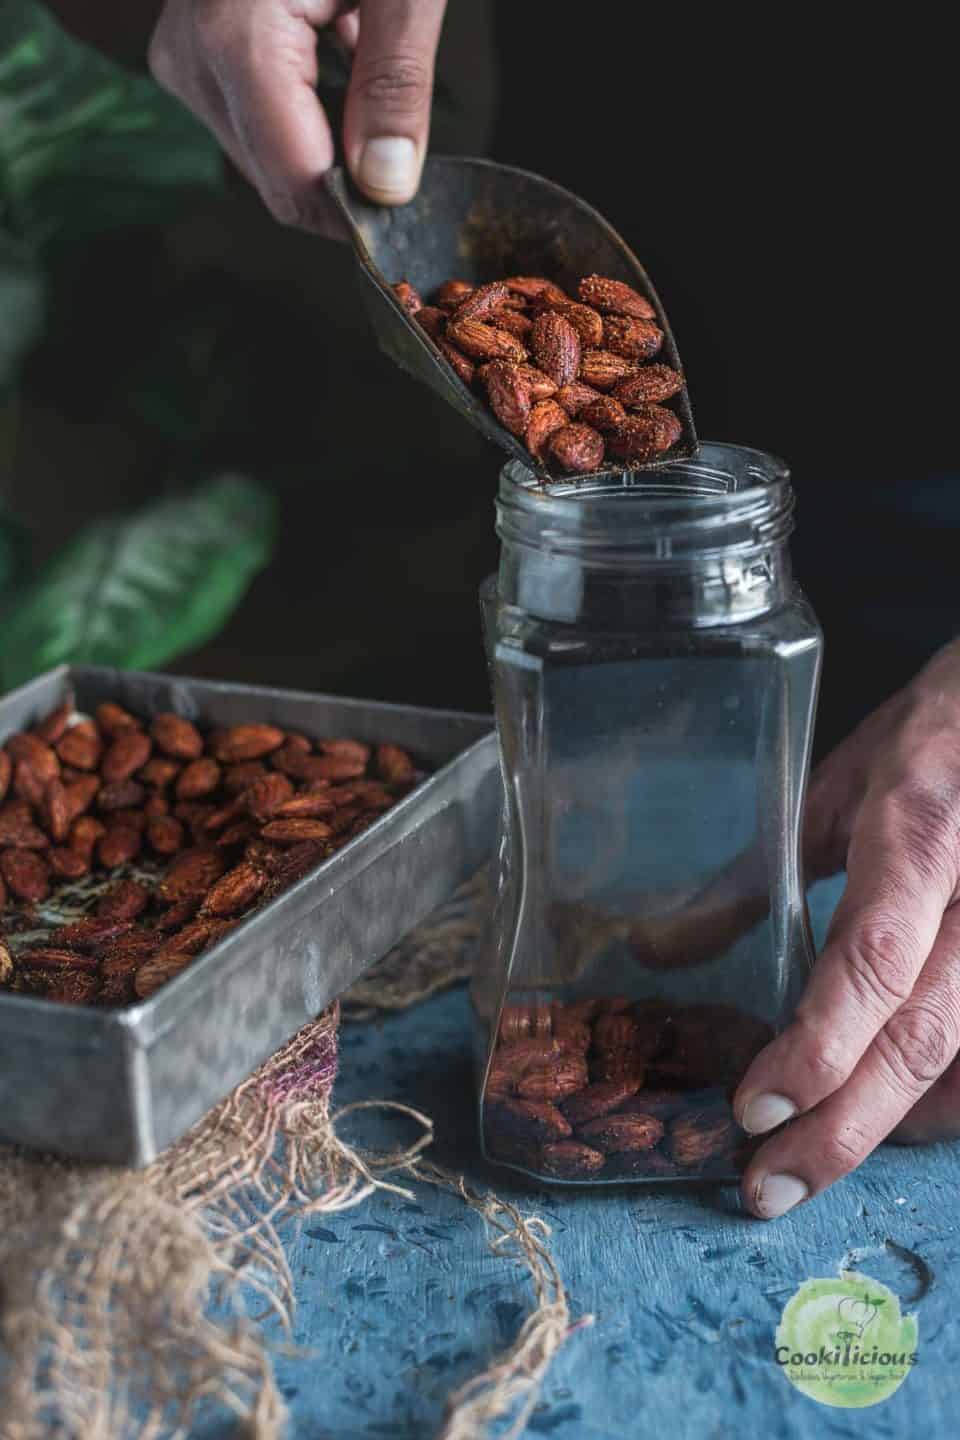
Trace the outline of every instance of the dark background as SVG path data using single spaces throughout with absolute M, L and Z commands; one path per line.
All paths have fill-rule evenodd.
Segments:
M 957 630 L 958 459 L 954 397 L 956 315 L 950 195 L 953 166 L 946 37 L 870 15 L 869 25 L 832 11 L 828 29 L 780 8 L 747 20 L 719 12 L 595 3 L 584 7 L 452 0 L 440 58 L 435 148 L 484 154 L 541 172 L 583 196 L 604 213 L 649 268 L 673 322 L 701 435 L 771 448 L 791 462 L 799 499 L 795 566 L 824 624 L 828 645 L 817 749 L 832 743 Z M 30 365 L 14 505 L 52 547 L 90 512 L 145 497 L 178 478 L 233 465 L 270 482 L 281 502 L 279 551 L 220 640 L 179 667 L 197 673 L 463 708 L 488 707 L 475 589 L 497 562 L 492 503 L 500 455 L 376 352 L 359 307 L 350 256 L 339 245 L 278 228 L 241 181 L 166 230 L 116 234 L 90 248 L 84 285 L 55 297 L 73 338 L 42 349 Z M 209 341 L 188 357 L 178 443 L 160 443 L 149 405 L 155 377 L 183 355 L 191 325 L 208 313 Z M 130 32 L 125 52 L 135 59 L 140 40 Z M 109 5 L 96 13 L 109 32 Z

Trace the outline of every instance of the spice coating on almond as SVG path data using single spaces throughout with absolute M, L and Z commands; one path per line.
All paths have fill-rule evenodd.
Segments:
M 632 287 L 622 282 L 597 275 L 592 275 L 581 279 L 578 288 L 578 295 L 582 302 L 602 312 L 616 313 L 641 319 L 652 320 L 656 318 L 656 311 L 650 302 Z
M 560 386 L 572 383 L 577 377 L 580 366 L 581 346 L 577 332 L 567 319 L 555 311 L 546 311 L 535 320 L 530 333 L 530 345 L 533 356 L 538 367 Z
M 604 454 L 603 437 L 593 428 L 580 422 L 574 422 L 551 433 L 547 441 L 548 452 L 570 473 L 589 473 L 598 469 L 602 463 Z

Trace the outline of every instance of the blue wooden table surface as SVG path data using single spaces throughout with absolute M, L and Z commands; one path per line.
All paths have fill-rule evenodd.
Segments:
M 534 1187 L 481 1165 L 475 1146 L 467 996 L 462 987 L 384 1022 L 344 1026 L 337 1102 L 376 1097 L 402 1100 L 431 1114 L 437 1123 L 433 1159 L 544 1217 L 552 1227 L 550 1245 L 567 1285 L 573 1316 L 593 1315 L 593 1323 L 576 1331 L 554 1362 L 525 1434 L 567 1440 L 618 1440 L 622 1437 L 739 1437 L 953 1436 L 960 1430 L 960 1238 L 957 1220 L 960 1146 L 881 1149 L 852 1177 L 780 1221 L 763 1224 L 744 1214 L 733 1189 L 575 1192 Z M 294 1440 L 424 1440 L 436 1431 L 446 1396 L 512 1341 L 531 1306 L 531 1286 L 520 1264 L 489 1252 L 480 1218 L 449 1193 L 413 1183 L 414 1201 L 378 1194 L 357 1208 L 291 1227 L 286 1236 L 299 1302 L 295 1339 L 301 1353 L 277 1356 L 276 1369 L 290 1408 Z M 919 1362 L 893 1397 L 864 1410 L 822 1407 L 793 1389 L 774 1362 L 774 1331 L 785 1303 L 806 1278 L 836 1275 L 841 1268 L 859 1270 L 888 1285 L 919 1320 Z M 414 1136 L 406 1121 L 389 1116 L 367 1119 L 356 1138 L 385 1148 Z M 811 898 L 815 927 L 821 936 L 839 888 L 821 885 Z

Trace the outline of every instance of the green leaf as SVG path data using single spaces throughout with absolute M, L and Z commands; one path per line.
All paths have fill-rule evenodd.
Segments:
M 133 74 L 67 35 L 37 0 L 2 0 L 0 7 L 0 225 L 30 245 L 42 244 L 65 228 L 73 234 L 125 223 L 148 224 L 168 213 L 175 198 L 181 204 L 183 187 L 209 186 L 219 178 L 222 162 L 214 139 L 186 109 L 145 76 Z
M 142 668 L 161 665 L 209 640 L 222 626 L 244 593 L 252 576 L 267 562 L 273 544 L 274 504 L 263 488 L 243 477 L 221 476 L 186 494 L 164 500 L 132 515 L 107 517 L 88 526 L 58 555 L 11 610 L 0 627 L 0 681 L 5 689 L 21 683 L 37 672 L 63 662 L 93 663 Z

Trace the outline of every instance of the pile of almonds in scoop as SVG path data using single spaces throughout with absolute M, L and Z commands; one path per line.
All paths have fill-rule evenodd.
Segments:
M 388 743 L 375 748 L 351 739 L 311 739 L 270 724 L 249 722 L 203 734 L 190 720 L 168 712 L 144 722 L 115 703 L 100 704 L 93 718 L 79 717 L 68 701 L 37 725 L 6 740 L 0 754 L 0 987 L 67 1002 L 119 1006 L 150 995 L 251 912 L 279 894 L 389 809 L 421 779 L 406 751 Z M 59 909 L 80 914 L 60 925 L 44 917 Z
M 662 404 L 683 390 L 684 376 L 663 363 L 652 363 L 663 345 L 664 335 L 649 301 L 624 282 L 593 275 L 580 279 L 575 300 L 545 277 L 516 276 L 475 287 L 461 280 L 446 280 L 428 305 L 406 280 L 392 286 L 400 303 L 421 326 L 465 385 L 482 387 L 497 421 L 521 440 L 538 460 L 553 460 L 570 473 L 591 473 L 611 459 L 624 469 L 648 462 L 672 447 L 682 434 L 678 416 Z
M 578 1181 L 737 1175 L 744 1167 L 750 1146 L 733 1119 L 729 1100 L 752 1058 L 774 1035 L 768 1024 L 729 1006 L 718 1004 L 675 1005 L 657 997 L 633 1002 L 625 996 L 610 995 L 505 1005 L 484 1088 L 484 1136 L 489 1156 L 551 1178 Z

